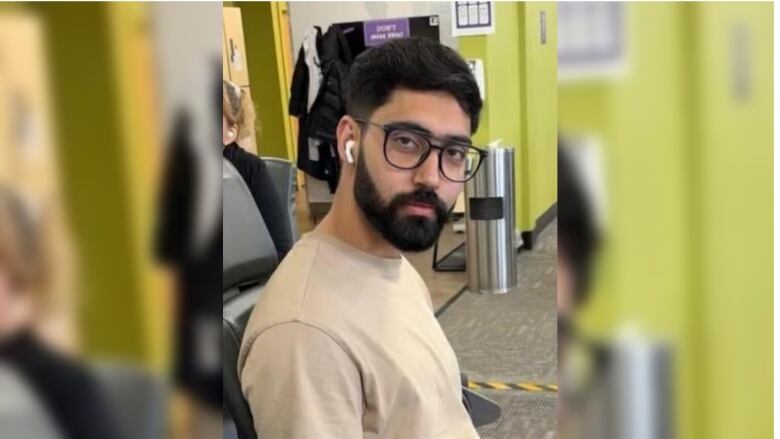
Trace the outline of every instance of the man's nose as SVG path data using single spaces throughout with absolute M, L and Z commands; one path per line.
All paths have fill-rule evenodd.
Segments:
M 429 155 L 419 167 L 415 169 L 414 182 L 416 186 L 424 186 L 433 189 L 438 189 L 440 181 L 439 158 L 439 151 L 432 151 Z

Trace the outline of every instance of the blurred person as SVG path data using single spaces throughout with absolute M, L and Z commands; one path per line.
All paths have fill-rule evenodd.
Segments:
M 574 321 L 575 314 L 588 300 L 592 278 L 593 265 L 600 245 L 600 236 L 581 174 L 569 148 L 561 141 L 558 148 L 558 226 L 557 285 L 559 380 L 561 392 L 559 402 L 559 430 L 562 437 L 567 439 L 614 438 L 607 421 L 611 415 L 604 404 L 609 357 L 608 346 L 584 336 L 578 330 Z
M 237 142 L 252 135 L 255 119 L 254 105 L 249 94 L 238 86 L 223 79 L 222 94 L 222 133 L 223 155 L 237 170 L 247 185 L 268 229 L 275 246 L 279 260 L 283 259 L 293 245 L 294 239 L 289 228 L 285 226 L 281 213 L 287 211 L 280 198 L 263 159 L 242 149 Z
M 222 434 L 221 320 L 221 266 L 222 256 L 220 169 L 220 163 L 213 145 L 215 138 L 202 138 L 197 129 L 198 111 L 181 109 L 175 118 L 161 189 L 156 241 L 157 258 L 172 270 L 174 280 L 174 341 L 174 378 L 179 391 L 174 406 L 178 414 L 174 435 L 183 438 L 214 438 Z
M 559 248 L 557 260 L 557 304 L 559 320 L 559 336 L 565 337 L 570 335 L 572 313 L 586 302 L 592 277 L 593 264 L 599 245 L 599 231 L 585 189 L 584 183 L 566 146 L 559 145 L 558 152 L 558 230 Z
M 434 245 L 464 184 L 477 171 L 486 153 L 472 146 L 470 138 L 477 129 L 482 105 L 478 88 L 466 62 L 453 50 L 427 38 L 396 39 L 361 53 L 351 67 L 347 97 L 347 114 L 338 122 L 337 143 L 343 170 L 331 209 L 315 230 L 300 239 L 272 276 L 256 304 L 244 336 L 238 367 L 243 391 L 251 410 L 258 436 L 265 439 L 328 438 L 475 438 L 479 436 L 462 401 L 461 379 L 457 359 L 436 318 L 426 284 L 401 252 L 420 252 Z
M 47 303 L 58 285 L 51 284 L 53 267 L 47 254 L 47 243 L 39 221 L 33 218 L 22 198 L 7 188 L 0 186 L 0 373 L 3 386 L 0 408 L 0 438 L 13 431 L 24 431 L 26 437 L 57 437 L 78 439 L 99 438 L 121 438 L 96 379 L 86 367 L 50 343 L 41 333 Z M 38 414 L 23 412 L 25 394 L 32 397 L 26 399 L 28 408 L 38 407 L 42 409 Z M 22 421 L 25 425 L 14 425 Z

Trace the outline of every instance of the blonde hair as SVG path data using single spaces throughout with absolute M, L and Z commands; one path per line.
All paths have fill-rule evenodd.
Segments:
M 235 127 L 237 131 L 236 139 L 240 140 L 245 138 L 251 136 L 256 128 L 256 117 L 253 102 L 248 92 L 235 84 L 229 81 L 223 79 L 223 97 L 222 101 L 223 111 L 223 115 L 231 127 Z

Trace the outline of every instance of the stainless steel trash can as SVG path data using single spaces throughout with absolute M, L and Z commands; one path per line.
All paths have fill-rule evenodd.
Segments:
M 466 202 L 466 252 L 468 287 L 471 292 L 490 294 L 502 294 L 513 290 L 517 285 L 517 256 L 515 242 L 514 152 L 514 147 L 497 147 L 488 149 L 488 154 L 481 168 L 471 180 L 467 182 L 465 190 Z
M 659 340 L 633 339 L 620 339 L 609 351 L 609 395 L 612 399 L 605 402 L 606 409 L 613 414 L 610 435 L 601 437 L 607 439 L 620 439 L 624 438 L 641 439 L 671 439 L 675 437 L 674 430 L 674 352 L 669 344 Z

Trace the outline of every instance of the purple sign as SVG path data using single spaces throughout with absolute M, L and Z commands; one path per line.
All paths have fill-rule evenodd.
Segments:
M 381 44 L 392 39 L 409 37 L 409 21 L 406 17 L 399 19 L 393 19 L 369 21 L 364 22 L 364 42 L 366 47 L 369 47 Z

